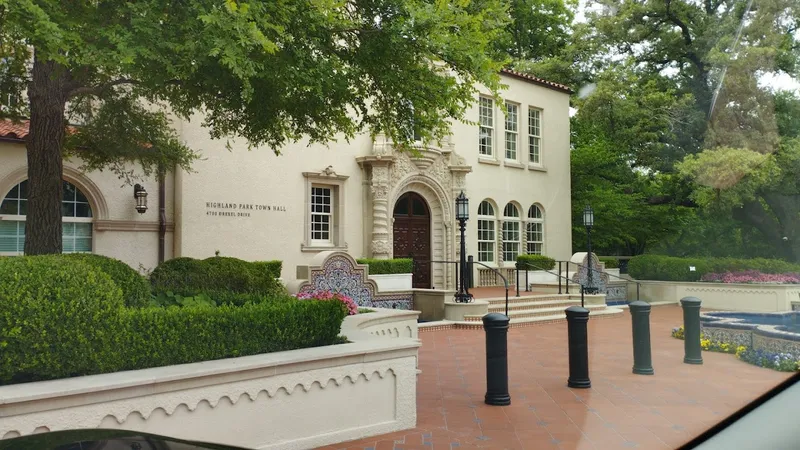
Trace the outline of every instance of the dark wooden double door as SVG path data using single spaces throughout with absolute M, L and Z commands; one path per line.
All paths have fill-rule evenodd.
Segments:
M 431 219 L 429 207 L 423 198 L 415 193 L 406 193 L 399 198 L 395 205 L 393 212 L 394 223 L 393 228 L 393 254 L 395 258 L 405 258 L 412 257 L 414 261 L 413 288 L 431 288 Z

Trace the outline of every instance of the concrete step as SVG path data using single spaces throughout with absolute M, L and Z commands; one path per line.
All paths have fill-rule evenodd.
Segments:
M 543 301 L 570 300 L 570 296 L 563 294 L 543 294 L 539 295 L 520 295 L 520 297 L 509 296 L 508 301 L 509 305 L 515 304 L 536 302 Z M 506 298 L 502 297 L 492 298 L 480 299 L 478 300 L 488 301 L 490 305 L 505 305 Z
M 566 322 L 566 316 L 562 310 L 561 313 L 547 316 L 539 316 L 528 318 L 521 317 L 519 318 L 511 318 L 510 323 L 511 327 L 545 323 Z M 598 305 L 602 308 L 587 306 L 590 311 L 590 318 L 594 318 L 596 319 L 613 316 L 625 312 L 621 309 L 610 307 L 606 307 L 603 305 Z
M 511 328 L 558 323 L 562 323 L 566 327 L 566 317 L 562 309 L 559 313 L 550 315 L 524 318 L 512 318 L 509 325 Z M 483 329 L 483 324 L 479 321 L 443 321 L 429 327 L 424 328 L 420 328 L 420 332 L 440 330 L 443 329 L 462 329 L 479 330 Z M 604 318 L 611 318 L 623 313 L 623 309 L 612 307 L 606 307 L 602 309 L 594 308 L 590 310 L 590 316 L 591 320 L 596 320 Z
M 558 299 L 560 300 L 551 300 L 533 301 L 514 303 L 509 302 L 509 312 L 524 310 L 531 310 L 543 308 L 561 307 L 566 308 L 573 305 L 580 305 L 580 300 Z M 496 312 L 505 313 L 505 303 L 489 304 L 489 312 Z
M 529 318 L 553 316 L 565 317 L 564 312 L 565 309 L 574 304 L 567 304 L 569 305 L 552 306 L 540 308 L 520 310 L 509 310 L 509 318 L 513 321 L 514 319 Z M 470 322 L 481 322 L 483 315 L 466 315 L 463 320 Z M 586 305 L 586 308 L 591 312 L 597 310 L 604 310 L 607 305 Z

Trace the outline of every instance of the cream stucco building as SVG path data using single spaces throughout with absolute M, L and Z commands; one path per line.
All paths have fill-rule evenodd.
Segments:
M 219 254 L 250 260 L 282 259 L 284 281 L 294 280 L 296 266 L 306 264 L 322 250 L 343 250 L 355 257 L 415 257 L 414 287 L 453 287 L 454 266 L 437 262 L 458 259 L 458 228 L 454 215 L 454 199 L 462 190 L 470 200 L 470 218 L 467 229 L 467 252 L 491 267 L 511 268 L 518 253 L 542 253 L 566 261 L 571 255 L 569 123 L 569 90 L 564 86 L 505 70 L 501 79 L 508 87 L 502 94 L 505 104 L 498 104 L 489 96 L 480 96 L 466 118 L 482 125 L 454 124 L 451 136 L 440 146 L 419 145 L 419 157 L 400 152 L 382 136 L 361 135 L 350 142 L 335 142 L 326 147 L 301 142 L 285 147 L 279 157 L 267 149 L 248 151 L 245 142 L 235 142 L 230 153 L 223 142 L 211 140 L 199 120 L 175 122 L 176 130 L 185 143 L 203 154 L 193 173 L 178 172 L 167 175 L 162 190 L 154 179 L 140 182 L 148 192 L 148 210 L 140 215 L 134 208 L 133 189 L 108 172 L 80 173 L 80 162 L 65 161 L 64 251 L 89 251 L 118 258 L 136 268 L 151 269 L 158 263 L 162 246 L 164 259 L 181 256 L 203 258 Z M 0 249 L 0 255 L 21 254 L 24 239 L 26 163 L 24 141 L 27 125 L 0 122 Z M 475 283 L 492 284 L 495 278 L 479 273 Z

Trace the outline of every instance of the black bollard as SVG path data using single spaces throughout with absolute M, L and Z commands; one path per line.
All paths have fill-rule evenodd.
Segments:
M 650 304 L 642 301 L 636 301 L 629 304 L 632 322 L 633 346 L 633 351 L 634 361 L 632 370 L 634 374 L 651 375 L 655 374 L 652 366 L 652 362 L 649 319 L 651 308 Z
M 702 356 L 701 345 L 700 314 L 701 300 L 694 297 L 685 297 L 679 301 L 683 309 L 684 325 L 684 340 L 685 354 L 684 363 L 699 365 L 703 363 Z
M 591 383 L 589 377 L 588 352 L 588 336 L 587 327 L 589 316 L 589 310 L 577 306 L 573 306 L 566 309 L 566 314 L 568 325 L 569 369 L 568 387 L 575 388 L 591 388 Z
M 508 369 L 507 346 L 507 337 L 509 325 L 509 318 L 503 314 L 491 313 L 483 317 L 483 322 L 486 335 L 486 359 L 487 381 L 487 391 L 485 397 L 485 403 L 489 405 L 502 406 L 510 405 L 511 401 L 508 389 Z

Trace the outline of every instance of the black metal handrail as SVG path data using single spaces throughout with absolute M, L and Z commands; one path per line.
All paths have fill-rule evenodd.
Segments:
M 507 279 L 498 270 L 478 261 L 472 261 L 472 264 L 478 264 L 492 271 L 497 275 L 498 275 L 502 278 L 504 282 L 505 292 L 505 314 L 508 318 L 508 292 L 509 288 Z
M 563 261 L 567 263 L 567 271 L 569 271 L 569 264 L 573 264 L 580 268 L 587 268 L 593 272 L 604 273 L 608 276 L 627 282 L 633 282 L 636 284 L 637 290 L 636 300 L 639 301 L 640 299 L 640 286 L 641 286 L 639 282 L 635 280 L 625 278 L 602 271 L 582 264 L 570 261 Z M 558 261 L 560 265 L 562 261 Z
M 583 289 L 583 285 L 575 282 L 571 280 L 567 276 L 561 275 L 561 265 L 559 260 L 559 273 L 554 273 L 547 269 L 544 269 L 529 262 L 517 262 L 517 268 L 515 269 L 518 273 L 520 264 L 525 267 L 526 275 L 526 292 L 528 292 L 527 287 L 527 270 L 530 269 L 540 270 L 556 276 L 559 282 L 559 290 L 558 294 L 562 294 L 561 283 L 562 278 L 567 281 L 565 282 L 566 288 L 566 294 L 569 294 L 569 283 L 571 282 L 578 285 Z M 517 288 L 519 291 L 519 280 L 517 275 Z

